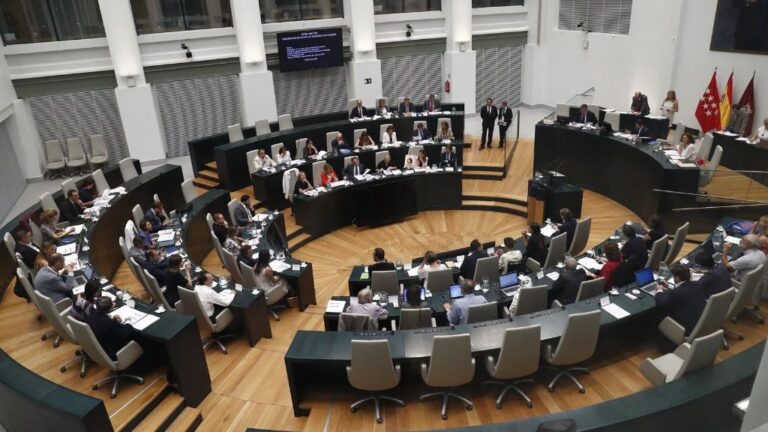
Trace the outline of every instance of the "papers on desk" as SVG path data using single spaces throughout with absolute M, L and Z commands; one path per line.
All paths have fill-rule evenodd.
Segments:
M 550 237 L 557 232 L 557 228 L 551 225 L 547 225 L 541 228 L 541 234 L 545 236 L 546 237 Z
M 114 188 L 109 190 L 109 193 L 112 194 L 126 194 L 127 192 L 125 188 L 126 187 L 119 186 L 121 187 Z
M 556 281 L 558 280 L 560 275 L 558 272 L 555 271 L 548 273 L 546 276 L 551 279 L 551 280 Z
M 133 327 L 138 330 L 143 330 L 145 329 L 155 322 L 159 320 L 159 317 L 150 314 L 146 314 L 144 318 L 140 319 L 139 321 L 132 324 Z
M 630 315 L 630 313 L 614 303 L 611 303 L 602 307 L 603 310 L 611 315 L 617 319 L 621 319 L 626 317 Z
M 331 182 L 330 184 L 331 188 L 334 188 L 346 186 L 349 183 L 345 180 L 338 180 L 340 181 Z
M 108 315 L 113 318 L 118 315 L 124 324 L 129 324 L 138 330 L 142 330 L 158 320 L 159 318 L 153 315 L 144 313 L 125 305 L 114 311 Z
M 360 280 L 368 280 L 370 276 L 369 273 L 370 272 L 365 271 L 367 272 L 362 272 L 360 276 Z
M 175 238 L 175 231 L 172 229 L 166 229 L 168 230 L 163 230 L 158 232 L 158 236 L 156 242 L 158 243 L 173 242 Z
M 734 136 L 739 136 L 738 134 L 727 131 L 718 132 L 720 133 L 720 134 L 733 137 Z
M 600 263 L 596 260 L 590 257 L 583 257 L 578 260 L 579 264 L 584 267 L 591 270 L 600 270 L 603 268 L 603 264 Z
M 58 254 L 65 255 L 69 255 L 75 253 L 77 250 L 77 243 L 70 243 L 65 245 L 59 246 L 55 249 Z
M 739 238 L 732 236 L 726 236 L 724 239 L 725 242 L 731 243 L 735 245 L 739 245 L 740 243 L 740 238 Z
M 679 167 L 686 168 L 695 168 L 699 167 L 694 163 L 690 162 L 683 162 L 681 159 L 674 163 Z
M 78 254 L 74 253 L 73 254 L 67 255 L 64 256 L 65 265 L 71 265 L 73 266 L 73 270 L 80 270 L 80 266 Z
M 739 137 L 741 138 L 737 138 L 736 141 L 742 141 L 748 143 L 754 143 L 752 142 L 747 138 L 745 137 Z
M 418 141 L 419 144 L 423 145 L 427 144 L 431 144 L 432 142 L 432 140 L 430 139 L 426 139 Z
M 407 270 L 408 275 L 412 277 L 417 277 L 418 275 L 418 267 L 414 268 L 412 268 Z
M 268 218 L 269 214 L 267 213 L 257 213 L 257 214 L 253 216 L 252 221 L 256 222 L 260 222 L 264 221 Z
M 287 270 L 291 268 L 291 266 L 283 261 L 279 260 L 274 260 L 269 263 L 269 266 L 276 272 L 282 272 Z
M 83 223 L 78 225 L 73 225 L 69 227 L 73 229 L 73 230 L 72 234 L 76 235 L 81 233 L 83 231 L 84 227 Z
M 344 311 L 344 307 L 346 304 L 346 302 L 342 300 L 335 300 L 331 299 L 333 300 L 329 300 L 326 310 L 326 313 L 341 313 Z

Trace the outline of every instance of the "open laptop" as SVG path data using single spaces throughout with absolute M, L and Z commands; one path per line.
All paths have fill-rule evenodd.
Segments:
M 519 283 L 518 274 L 514 272 L 506 274 L 500 276 L 500 286 L 501 290 L 505 295 L 510 296 L 517 290 L 519 289 Z
M 635 272 L 635 278 L 638 288 L 647 293 L 655 297 L 656 289 L 656 281 L 653 272 L 651 268 L 644 268 Z
M 87 264 L 83 270 L 83 275 L 75 276 L 75 281 L 77 285 L 72 290 L 75 295 L 82 293 L 84 290 L 85 284 L 92 278 L 94 274 L 94 270 L 91 264 Z
M 420 287 L 420 298 L 421 302 L 426 301 L 426 291 L 424 287 Z M 407 290 L 403 290 L 402 295 L 402 300 L 403 302 L 407 302 Z
M 459 284 L 455 284 L 457 285 L 451 285 L 449 288 L 450 296 L 452 300 L 456 299 L 464 297 L 463 296 L 463 294 L 461 290 L 461 285 Z

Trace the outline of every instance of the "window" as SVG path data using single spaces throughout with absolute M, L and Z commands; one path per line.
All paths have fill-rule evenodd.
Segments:
M 294 21 L 335 18 L 339 18 L 343 17 L 343 0 L 277 0 L 271 1 L 259 0 L 263 23 L 270 23 Z
M 25 43 L 30 43 L 69 40 L 101 37 L 105 35 L 97 0 L 5 0 L 0 3 L 0 30 L 5 45 Z
M 229 0 L 131 0 L 131 5 L 138 34 L 146 34 L 198 29 L 232 27 L 232 20 Z
M 436 11 L 441 10 L 441 0 L 374 0 L 374 10 L 375 14 L 382 14 L 405 13 L 415 12 Z
M 524 6 L 524 0 L 472 0 L 472 7 L 475 8 L 495 7 L 508 6 Z
M 583 29 L 601 33 L 628 34 L 630 27 L 632 0 L 560 0 L 559 21 L 559 29 L 578 31 Z M 583 26 L 579 27 L 582 22 Z

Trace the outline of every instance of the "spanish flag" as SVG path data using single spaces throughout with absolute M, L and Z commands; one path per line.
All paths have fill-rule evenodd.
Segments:
M 720 99 L 720 122 L 721 126 L 720 129 L 725 129 L 728 125 L 730 119 L 731 111 L 731 105 L 733 98 L 733 71 L 729 77 Z

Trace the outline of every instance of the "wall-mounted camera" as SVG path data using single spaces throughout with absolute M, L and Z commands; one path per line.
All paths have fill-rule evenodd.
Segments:
M 193 56 L 191 51 L 187 44 L 183 43 L 181 45 L 181 49 L 185 50 L 185 52 L 186 58 L 191 59 L 192 57 Z
M 413 32 L 413 28 L 410 24 L 406 24 L 406 37 L 410 38 L 411 37 Z

